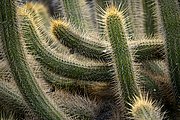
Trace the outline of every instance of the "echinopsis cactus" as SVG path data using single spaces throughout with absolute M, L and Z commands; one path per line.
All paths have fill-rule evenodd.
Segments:
M 49 11 L 42 3 L 30 2 L 25 3 L 21 1 L 11 0 L 1 0 L 0 5 L 0 108 L 3 114 L 1 119 L 15 119 L 40 120 L 103 120 L 126 120 L 130 119 L 137 120 L 159 120 L 170 119 L 174 120 L 179 119 L 179 114 L 180 80 L 179 76 L 180 72 L 179 48 L 180 16 L 178 2 L 174 0 L 136 0 L 122 0 L 121 2 L 118 0 L 93 0 L 89 2 L 85 0 L 69 0 L 45 1 L 43 2 L 57 4 L 50 13 L 56 16 L 50 19 Z

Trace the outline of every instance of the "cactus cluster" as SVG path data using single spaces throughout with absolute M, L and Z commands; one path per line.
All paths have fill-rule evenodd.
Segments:
M 2 114 L 0 119 L 37 120 L 132 120 L 176 120 L 180 119 L 180 41 L 180 11 L 178 1 L 174 0 L 89 0 L 43 0 L 40 2 L 25 2 L 22 0 L 1 0 L 0 3 L 0 111 Z

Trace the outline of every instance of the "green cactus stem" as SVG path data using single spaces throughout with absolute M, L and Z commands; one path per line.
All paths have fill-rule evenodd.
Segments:
M 53 20 L 51 23 L 52 30 L 51 30 L 60 42 L 69 47 L 73 49 L 77 52 L 91 58 L 95 58 L 101 60 L 107 60 L 109 56 L 108 57 L 108 52 L 106 48 L 107 47 L 107 43 L 108 42 L 104 42 L 106 41 L 100 43 L 90 40 L 94 38 L 87 37 L 83 37 L 83 35 L 79 34 L 72 29 L 71 28 L 69 24 L 61 20 Z
M 164 29 L 165 37 L 165 41 L 166 45 L 167 53 L 169 68 L 170 75 L 172 82 L 177 90 L 177 97 L 178 101 L 180 100 L 179 95 L 180 97 L 180 49 L 179 44 L 180 46 L 180 39 L 179 41 L 180 35 L 180 15 L 180 11 L 178 3 L 178 1 L 174 0 L 159 0 L 158 2 L 160 7 L 162 18 L 163 25 Z
M 127 42 L 126 31 L 126 25 L 125 21 L 124 14 L 122 11 L 118 11 L 114 6 L 110 6 L 107 10 L 106 13 L 106 17 L 105 21 L 106 27 L 106 31 L 112 46 L 113 52 L 112 57 L 113 55 L 114 63 L 114 67 L 118 80 L 121 84 L 123 88 L 123 91 L 126 95 L 126 100 L 127 100 L 133 96 L 136 90 L 135 87 L 136 87 L 134 75 L 133 70 L 132 60 L 128 46 Z
M 108 37 L 111 44 L 113 53 L 112 54 L 112 63 L 114 71 L 114 81 L 116 85 L 114 89 L 115 89 L 116 95 L 119 100 L 120 108 L 121 108 L 120 112 L 124 113 L 124 115 L 126 114 L 125 105 L 127 108 L 127 102 L 131 102 L 131 100 L 135 94 L 138 94 L 138 91 L 137 86 L 135 82 L 135 76 L 133 70 L 133 63 L 132 57 L 129 50 L 127 40 L 128 39 L 127 34 L 126 18 L 124 18 L 125 14 L 125 11 L 120 11 L 112 5 L 107 8 L 107 9 L 104 16 L 104 22 L 105 26 L 106 34 Z
M 47 120 L 48 119 L 55 120 L 59 120 L 62 118 L 60 114 L 58 112 L 45 97 L 37 84 L 35 79 L 30 69 L 26 60 L 25 54 L 23 50 L 20 38 L 18 31 L 17 21 L 16 16 L 16 10 L 14 0 L 1 0 L 0 3 L 0 16 L 1 34 L 1 38 L 3 42 L 4 47 L 6 51 L 7 56 L 10 66 L 12 72 L 18 86 L 25 100 L 28 104 L 39 117 L 39 119 Z
M 50 51 L 47 51 L 50 49 L 46 49 L 45 46 L 42 45 L 39 33 L 33 23 L 33 20 L 31 20 L 31 16 L 29 16 L 29 13 L 24 13 L 26 12 L 22 11 L 18 14 L 22 16 L 22 29 L 24 36 L 24 38 L 27 44 L 31 50 L 35 50 L 34 51 L 33 55 L 34 53 L 37 57 L 37 61 L 38 59 L 45 67 L 49 68 L 53 71 L 64 76 L 76 79 L 89 80 L 100 80 L 105 81 L 110 79 L 111 77 L 111 75 L 109 73 L 109 66 L 101 64 L 96 66 L 96 65 L 89 66 L 85 65 L 82 65 L 78 63 L 75 63 L 67 61 L 61 58 L 59 58 Z
M 44 5 L 38 3 L 28 2 L 24 5 L 20 7 L 24 7 L 25 9 L 25 10 L 33 12 L 35 14 L 40 18 L 41 18 L 43 25 L 41 26 L 43 26 L 48 29 L 50 26 L 49 21 L 50 23 L 50 15 L 49 17 L 48 11 Z
M 95 28 L 90 15 L 90 9 L 88 5 L 87 6 L 87 1 L 85 0 L 60 0 L 62 1 L 61 4 L 62 4 L 66 14 L 67 19 L 71 21 L 70 22 L 76 26 L 77 29 L 78 27 L 80 31 L 88 31 L 88 30 L 90 31 L 88 32 L 93 31 L 97 28 Z
M 132 23 L 133 33 L 131 33 L 133 37 L 133 40 L 140 39 L 145 37 L 145 33 L 144 22 L 143 7 L 142 0 L 127 0 L 128 2 L 128 6 L 129 16 L 132 22 L 130 23 Z
M 133 55 L 135 59 L 135 61 L 139 61 L 152 60 L 158 60 L 162 59 L 161 60 L 165 59 L 165 55 L 164 44 L 162 40 L 160 39 L 153 38 L 149 39 L 144 39 L 136 41 L 130 41 L 129 44 L 130 48 L 133 53 Z
M 30 15 L 32 20 L 34 21 L 34 25 L 37 27 L 38 27 L 39 32 L 42 34 L 44 35 L 41 35 L 41 40 L 42 42 L 46 42 L 49 43 L 50 46 L 53 42 L 57 41 L 50 33 L 50 20 L 49 15 L 46 8 L 41 4 L 31 2 L 27 2 L 26 4 L 21 6 L 18 10 L 20 11 L 24 11 L 26 13 L 31 13 L 31 15 Z
M 55 74 L 54 74 L 48 70 L 46 69 L 42 69 L 43 73 L 44 73 L 44 77 L 46 81 L 57 88 L 69 91 L 72 93 L 76 93 L 84 95 L 85 94 L 94 94 L 102 96 L 102 95 L 99 94 L 104 92 L 103 91 L 108 89 L 109 87 L 108 83 L 106 82 L 101 82 L 87 81 L 77 80 L 61 77 Z
M 155 0 L 142 0 L 143 7 L 144 9 L 143 8 L 144 12 L 144 20 L 145 32 L 147 37 L 155 37 L 153 36 L 157 35 L 158 30 L 158 26 L 156 25 L 158 25 L 157 18 L 157 11 L 156 7 L 157 7 Z

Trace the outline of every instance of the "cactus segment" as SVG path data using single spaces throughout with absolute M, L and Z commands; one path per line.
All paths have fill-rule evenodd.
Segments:
M 91 31 L 95 29 L 95 28 L 90 15 L 90 9 L 88 5 L 87 4 L 86 0 L 60 0 L 62 1 L 61 5 L 62 3 L 64 10 L 65 10 L 67 19 L 71 21 L 69 22 L 73 24 L 77 27 L 75 28 L 79 28 L 80 31 L 84 31 L 84 30 L 86 31 L 91 30 Z
M 71 91 L 71 93 L 76 93 L 85 94 L 83 93 L 91 94 L 95 93 L 96 94 L 103 92 L 103 90 L 109 89 L 108 88 L 109 86 L 107 82 L 101 82 L 87 81 L 77 80 L 61 77 L 55 74 L 54 74 L 46 69 L 42 69 L 42 72 L 43 70 L 45 80 L 52 85 L 58 87 L 56 88 L 63 89 L 69 91 Z
M 143 8 L 144 12 L 144 24 L 145 32 L 147 37 L 155 37 L 153 36 L 157 35 L 158 30 L 158 26 L 157 26 L 158 24 L 157 19 L 157 15 L 156 17 L 157 13 L 155 12 L 157 12 L 156 8 L 156 4 L 155 0 L 142 0 L 143 7 L 144 9 Z
M 180 17 L 180 12 L 178 4 L 178 2 L 174 0 L 158 0 L 161 12 L 163 24 L 165 35 L 165 41 L 166 45 L 167 53 L 169 68 L 170 75 L 172 82 L 177 90 L 177 98 L 179 102 L 180 98 L 179 100 L 180 93 L 180 49 L 179 44 L 180 46 L 180 39 L 179 41 L 180 35 Z
M 115 75 L 114 77 L 116 82 L 117 81 L 121 85 L 124 97 L 126 102 L 130 102 L 130 99 L 136 94 L 138 90 L 137 91 L 135 80 L 135 76 L 133 70 L 132 57 L 129 50 L 127 40 L 128 39 L 126 35 L 127 28 L 126 23 L 126 18 L 124 18 L 124 13 L 126 11 L 118 11 L 118 9 L 113 6 L 109 6 L 106 11 L 105 17 L 104 18 L 106 30 L 106 33 L 112 46 L 113 51 L 112 56 L 112 60 L 115 60 L 112 62 L 113 66 Z
M 141 97 L 136 97 L 134 98 L 134 102 L 135 103 L 131 104 L 132 109 L 131 107 L 130 112 L 132 114 L 132 118 L 135 120 L 163 120 L 165 113 L 163 113 L 165 112 L 161 113 L 161 108 L 163 107 L 158 106 L 158 104 L 149 99 L 147 98 L 149 97 L 142 97 L 142 95 L 139 96 Z
M 16 10 L 14 0 L 1 0 L 0 3 L 0 24 L 2 29 L 1 34 L 1 38 L 3 42 L 4 48 L 6 48 L 6 52 L 10 67 L 17 84 L 24 98 L 27 103 L 39 117 L 39 119 L 47 120 L 60 120 L 61 116 L 58 112 L 51 104 L 46 98 L 43 94 L 43 93 L 37 84 L 32 72 L 31 71 L 26 60 L 25 54 L 23 49 L 22 46 L 19 33 L 18 34 L 18 29 L 16 15 Z
M 105 65 L 93 66 L 94 65 L 90 66 L 82 65 L 80 64 L 67 61 L 61 58 L 59 58 L 50 51 L 47 51 L 51 49 L 46 49 L 45 46 L 43 46 L 40 40 L 40 38 L 37 30 L 30 18 L 27 13 L 18 13 L 22 15 L 22 28 L 24 40 L 25 40 L 31 50 L 34 50 L 34 54 L 37 56 L 37 60 L 39 60 L 45 67 L 49 68 L 57 73 L 62 75 L 63 76 L 69 77 L 74 79 L 89 80 L 100 80 L 105 81 L 111 79 L 111 75 L 109 73 L 109 66 Z
M 48 12 L 48 11 L 45 6 L 44 6 L 41 4 L 30 2 L 27 3 L 20 8 L 26 10 L 23 12 L 28 11 L 30 11 L 31 12 L 37 16 L 42 20 L 43 26 L 44 27 L 46 27 L 44 29 L 48 28 L 50 26 L 49 21 L 50 23 L 50 18 Z
M 41 34 L 41 41 L 46 42 L 50 44 L 51 44 L 57 40 L 50 34 L 50 29 L 49 31 L 50 25 L 50 19 L 46 8 L 42 5 L 37 3 L 29 2 L 24 5 L 20 7 L 19 6 L 18 12 L 20 13 L 29 14 L 30 17 L 31 15 L 31 20 L 33 20 L 35 26 L 39 28 L 38 29 Z
M 160 59 L 158 60 L 162 59 L 161 60 L 165 59 L 165 53 L 163 41 L 158 39 L 144 39 L 142 40 L 134 41 L 130 41 L 129 44 L 130 48 L 133 53 L 133 55 L 135 59 L 135 61 L 153 60 L 157 60 Z
M 132 25 L 133 31 L 132 30 L 133 34 L 132 32 L 133 36 L 133 40 L 144 38 L 146 35 L 145 33 L 144 22 L 143 7 L 142 0 L 127 0 L 128 2 L 129 10 L 128 8 L 129 12 L 129 16 L 132 22 L 131 21 Z
M 92 41 L 91 38 L 87 37 L 84 37 L 81 35 L 72 30 L 71 31 L 70 25 L 61 20 L 53 20 L 51 25 L 53 34 L 60 40 L 60 42 L 69 47 L 72 48 L 75 52 L 79 52 L 79 53 L 91 58 L 95 58 L 101 60 L 107 60 L 108 58 L 108 51 L 106 50 L 107 45 L 102 43 L 97 43 Z

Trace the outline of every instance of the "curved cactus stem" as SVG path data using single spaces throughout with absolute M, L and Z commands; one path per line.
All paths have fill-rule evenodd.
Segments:
M 48 70 L 46 69 L 42 69 L 43 73 L 44 73 L 44 77 L 47 82 L 56 87 L 62 89 L 73 92 L 73 93 L 88 94 L 92 94 L 102 96 L 104 96 L 99 93 L 103 93 L 103 91 L 108 89 L 109 87 L 108 83 L 107 82 L 103 82 L 87 81 L 77 80 L 61 77 L 55 74 L 54 74 Z
M 46 27 L 43 29 L 47 28 L 51 27 L 50 26 L 49 22 L 50 24 L 50 17 L 48 13 L 48 11 L 44 5 L 38 3 L 28 2 L 24 5 L 20 7 L 24 7 L 25 9 L 25 10 L 33 12 L 35 14 L 40 18 L 41 18 L 43 25 L 41 26 Z
M 76 30 L 71 29 L 70 25 L 67 23 L 61 20 L 53 20 L 51 23 L 52 30 L 51 30 L 54 35 L 60 40 L 60 42 L 78 52 L 80 52 L 79 53 L 91 58 L 95 58 L 101 60 L 108 60 L 109 56 L 108 56 L 109 54 L 107 50 L 107 42 L 106 41 L 102 42 L 97 42 L 90 40 L 94 38 L 86 37 L 76 32 L 74 31 Z M 105 42 L 106 44 L 104 44 Z
M 180 46 L 180 39 L 179 41 L 180 35 L 180 11 L 178 3 L 178 1 L 174 0 L 159 0 L 158 2 L 160 7 L 162 18 L 163 25 L 164 29 L 165 36 L 166 50 L 169 68 L 169 71 L 172 82 L 177 90 L 177 99 L 179 105 L 180 103 L 180 97 L 179 99 L 180 93 L 180 49 L 179 44 Z
M 164 44 L 162 40 L 158 39 L 154 39 L 150 38 L 152 39 L 144 39 L 135 41 L 131 41 L 128 43 L 135 59 L 135 61 L 153 60 L 159 60 L 157 59 L 161 60 L 165 59 L 165 55 Z
M 42 4 L 30 2 L 25 3 L 27 4 L 21 6 L 21 7 L 17 10 L 22 11 L 26 13 L 31 13 L 31 18 L 34 22 L 34 23 L 40 32 L 42 34 L 44 35 L 41 35 L 41 41 L 46 42 L 51 45 L 53 42 L 57 41 L 54 36 L 53 37 L 50 33 L 50 20 L 47 9 Z
M 59 120 L 62 118 L 60 114 L 58 112 L 51 104 L 43 94 L 43 92 L 42 92 L 37 84 L 32 72 L 31 71 L 26 60 L 25 54 L 23 49 L 18 31 L 16 15 L 16 10 L 14 0 L 1 0 L 0 3 L 0 25 L 2 29 L 1 34 L 1 38 L 3 42 L 4 47 L 6 51 L 11 70 L 18 86 L 24 98 L 27 103 L 39 117 L 39 119 L 47 120 L 48 119 L 55 120 Z
M 37 30 L 36 26 L 34 26 L 33 21 L 32 19 L 31 21 L 31 16 L 28 14 L 22 11 L 18 14 L 22 16 L 22 28 L 23 36 L 26 42 L 29 46 L 29 49 L 33 50 L 34 54 L 37 56 L 37 60 L 39 60 L 42 65 L 51 69 L 51 70 L 64 76 L 76 79 L 95 80 L 106 80 L 104 81 L 111 79 L 111 75 L 109 73 L 110 66 L 102 64 L 98 65 L 89 65 L 91 66 L 84 65 L 77 63 L 70 62 L 63 59 L 64 58 L 59 58 L 50 51 L 51 50 L 44 47 L 46 46 L 43 46 L 40 40 L 40 37 Z

